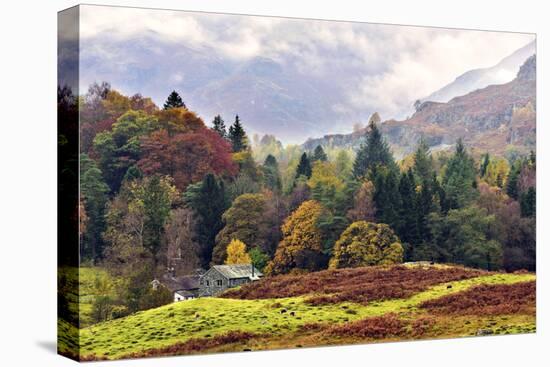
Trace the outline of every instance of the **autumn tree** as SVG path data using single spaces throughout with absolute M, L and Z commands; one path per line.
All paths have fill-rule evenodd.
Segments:
M 239 152 L 248 149 L 248 139 L 243 127 L 241 123 L 238 115 L 236 115 L 234 124 L 229 127 L 228 136 L 230 142 L 232 146 L 233 152 Z
M 376 209 L 374 201 L 374 192 L 375 188 L 371 181 L 362 181 L 361 185 L 354 194 L 353 207 L 347 211 L 347 215 L 348 219 L 353 222 L 362 221 L 370 222 L 374 222 L 375 220 Z
M 237 239 L 232 239 L 230 243 L 227 245 L 226 254 L 225 264 L 251 264 L 251 259 L 249 255 L 246 251 L 246 247 L 247 247 L 245 243 Z
M 109 204 L 106 219 L 107 226 L 103 236 L 108 245 L 105 247 L 103 264 L 111 274 L 125 280 L 117 285 L 116 293 L 126 308 L 128 313 L 141 309 L 141 302 L 150 287 L 150 283 L 155 275 L 155 260 L 150 250 L 144 246 L 145 212 L 142 206 L 129 205 L 131 199 L 127 188 L 123 187 L 121 191 Z
M 333 164 L 329 162 L 319 160 L 314 162 L 312 170 L 311 176 L 307 182 L 312 194 L 312 198 L 323 204 L 324 207 L 334 209 L 338 195 L 341 194 L 344 187 L 342 180 L 335 175 L 335 168 Z
M 166 110 L 173 108 L 186 108 L 185 104 L 180 96 L 175 90 L 170 93 L 165 102 L 163 107 L 165 111 Z
M 362 221 L 353 223 L 344 231 L 335 245 L 334 254 L 329 263 L 329 268 L 335 269 L 339 268 L 394 264 L 403 262 L 403 249 L 398 238 L 388 225 Z
M 324 211 L 323 207 L 317 202 L 313 200 L 309 200 L 302 203 L 285 221 L 281 229 L 284 237 L 278 246 L 274 257 L 268 264 L 265 270 L 267 274 L 274 274 L 289 273 L 292 269 L 313 270 L 319 269 L 324 259 L 322 255 L 322 239 L 321 232 L 318 227 L 318 222 Z
M 492 186 L 496 186 L 501 188 L 505 187 L 507 179 L 510 169 L 507 160 L 494 158 L 495 159 L 490 159 L 488 164 L 485 170 L 485 175 L 481 176 L 486 182 Z
M 289 196 L 289 210 L 293 211 L 299 207 L 302 203 L 310 199 L 311 195 L 311 192 L 307 183 L 307 178 L 304 176 L 299 176 L 294 182 L 294 186 Z
M 181 190 L 185 189 L 190 183 L 200 181 L 209 173 L 232 176 L 237 172 L 237 167 L 231 157 L 231 149 L 226 141 L 215 132 L 205 128 L 201 128 L 197 132 L 185 133 L 179 133 L 172 136 L 164 129 L 156 131 L 142 139 L 143 158 L 139 160 L 138 166 L 146 175 L 157 174 L 168 175 L 174 178 L 175 185 Z
M 536 218 L 530 217 L 522 217 L 520 205 L 517 201 L 511 198 L 500 188 L 488 185 L 487 183 L 481 182 L 478 188 L 480 193 L 476 201 L 476 205 L 487 210 L 488 215 L 494 215 L 497 239 L 502 245 L 502 256 L 503 266 L 506 271 L 513 271 L 521 269 L 532 271 L 536 271 Z
M 247 244 L 250 248 L 261 247 L 265 239 L 268 228 L 267 218 L 265 218 L 264 213 L 266 206 L 265 197 L 261 194 L 245 194 L 236 198 L 229 209 L 223 214 L 222 219 L 224 223 L 223 228 L 216 237 L 216 245 L 213 251 L 212 262 L 216 264 L 223 263 L 227 254 L 227 245 L 234 239 L 240 240 Z
M 153 115 L 157 122 L 156 125 L 157 126 L 156 130 L 166 130 L 170 136 L 183 133 L 194 133 L 199 132 L 202 130 L 208 130 L 202 119 L 197 114 L 182 107 L 175 107 L 167 110 L 159 110 Z

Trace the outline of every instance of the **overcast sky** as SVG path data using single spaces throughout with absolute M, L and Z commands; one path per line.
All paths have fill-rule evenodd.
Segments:
M 154 41 L 147 45 L 160 58 L 167 58 L 179 45 L 198 50 L 215 50 L 216 56 L 229 63 L 241 63 L 257 56 L 269 57 L 283 64 L 289 64 L 307 74 L 327 76 L 335 73 L 345 75 L 345 69 L 353 70 L 353 75 L 346 82 L 349 86 L 342 102 L 333 107 L 337 109 L 360 108 L 364 103 L 375 104 L 386 118 L 403 106 L 403 102 L 426 96 L 450 82 L 467 70 L 492 66 L 511 53 L 534 39 L 534 35 L 514 33 L 493 32 L 357 23 L 213 14 L 111 7 L 83 6 L 81 14 L 81 45 L 84 56 L 102 60 L 104 67 L 88 71 L 96 74 L 104 71 L 105 75 L 86 75 L 87 70 L 80 70 L 84 84 L 103 77 L 108 78 L 127 71 L 127 65 L 138 65 L 152 60 L 139 60 L 139 53 L 130 52 L 131 48 L 120 48 L 121 44 L 131 45 L 135 40 L 145 37 Z M 144 77 L 140 90 L 132 90 L 121 80 L 110 80 L 114 86 L 129 94 L 138 92 L 156 97 Z M 193 70 L 181 70 L 181 72 L 171 72 L 170 78 L 185 84 L 185 76 Z M 135 83 L 130 87 L 136 89 Z

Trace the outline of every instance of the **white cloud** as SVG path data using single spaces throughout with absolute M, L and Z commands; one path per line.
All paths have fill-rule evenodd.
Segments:
M 94 46 L 84 52 L 93 53 L 110 61 L 139 63 L 139 60 L 128 59 L 116 49 L 96 43 L 101 37 L 131 42 L 139 37 L 147 36 L 157 41 L 158 55 L 171 55 L 165 51 L 175 43 L 190 47 L 216 51 L 221 58 L 236 62 L 241 62 L 257 56 L 269 57 L 282 62 L 294 65 L 303 73 L 329 78 L 345 89 L 345 99 L 333 107 L 337 110 L 376 108 L 385 117 L 389 118 L 415 99 L 423 97 L 453 80 L 467 70 L 491 66 L 501 59 L 532 40 L 534 36 L 525 34 L 444 29 L 341 22 L 336 22 L 199 13 L 112 7 L 84 6 L 81 15 L 81 35 L 85 43 Z M 182 70 L 181 76 L 192 71 Z

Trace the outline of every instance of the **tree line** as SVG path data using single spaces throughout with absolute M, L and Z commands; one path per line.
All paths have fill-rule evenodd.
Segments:
M 172 92 L 160 110 L 150 99 L 137 94 L 128 98 L 103 83 L 91 85 L 86 95 L 79 97 L 81 109 L 81 187 L 80 208 L 81 256 L 85 263 L 106 267 L 114 275 L 123 279 L 117 302 L 131 312 L 167 302 L 169 297 L 150 292 L 149 281 L 169 271 L 175 274 L 191 274 L 212 264 L 250 262 L 268 274 L 276 274 L 422 260 L 457 263 L 486 269 L 535 270 L 536 163 L 534 154 L 509 161 L 486 154 L 475 160 L 462 141 L 458 141 L 453 152 L 433 154 L 422 138 L 413 154 L 397 162 L 374 121 L 369 122 L 362 145 L 355 154 L 344 150 L 329 150 L 318 145 L 313 151 L 302 151 L 296 147 L 284 147 L 273 137 L 249 139 L 238 114 L 228 128 L 218 114 L 209 127 L 187 107 L 178 93 Z

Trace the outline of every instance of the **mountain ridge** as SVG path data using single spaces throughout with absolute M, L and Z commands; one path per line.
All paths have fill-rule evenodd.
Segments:
M 379 125 L 381 131 L 392 148 L 396 156 L 401 157 L 412 152 L 421 137 L 425 138 L 432 150 L 446 149 L 454 144 L 458 138 L 463 138 L 466 144 L 475 150 L 503 156 L 510 148 L 525 153 L 535 148 L 536 128 L 536 57 L 535 54 L 526 60 L 520 68 L 515 79 L 510 82 L 498 85 L 491 85 L 452 99 L 446 103 L 427 101 L 419 105 L 416 111 L 410 118 L 401 121 L 387 120 Z M 313 150 L 316 145 L 358 149 L 365 132 L 364 128 L 349 134 L 338 134 L 328 135 L 318 139 L 310 139 L 301 146 L 306 150 Z

